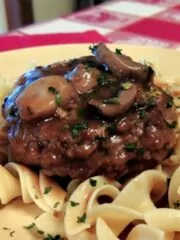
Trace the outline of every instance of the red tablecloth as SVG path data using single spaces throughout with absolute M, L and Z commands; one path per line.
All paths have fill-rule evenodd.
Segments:
M 69 16 L 64 17 L 51 21 L 39 24 L 35 24 L 25 28 L 20 29 L 12 34 L 26 35 L 39 34 L 66 33 L 72 32 L 76 35 L 77 33 L 92 30 L 97 31 L 104 41 L 120 43 L 129 43 L 145 45 L 145 44 L 163 47 L 167 47 L 180 48 L 180 0 L 120 0 L 112 1 L 110 0 L 105 3 L 73 14 Z M 43 45 L 45 40 L 48 45 L 48 38 L 48 37 L 44 40 L 41 39 L 34 41 L 34 45 Z M 74 40 L 68 37 L 67 42 L 74 42 Z M 32 37 L 29 40 L 29 45 L 32 46 Z M 49 43 L 53 43 L 53 39 L 49 37 Z M 90 37 L 87 41 L 87 42 L 92 41 Z M 58 43 L 61 43 L 60 39 Z

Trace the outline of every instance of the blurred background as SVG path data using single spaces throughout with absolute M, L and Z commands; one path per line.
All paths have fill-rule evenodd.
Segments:
M 60 17 L 85 8 L 105 2 L 105 0 L 0 0 L 0 34 L 5 33 L 14 29 L 34 23 L 40 22 Z

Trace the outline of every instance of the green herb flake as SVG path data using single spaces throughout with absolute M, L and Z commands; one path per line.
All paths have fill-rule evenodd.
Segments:
M 9 233 L 10 237 L 13 237 L 15 232 L 16 231 L 12 231 Z
M 78 110 L 77 108 L 77 113 L 80 118 L 81 118 L 85 117 L 86 113 L 86 109 L 80 108 Z
M 39 196 L 35 194 L 35 199 L 39 199 Z
M 121 85 L 124 90 L 129 90 L 127 89 L 131 88 L 132 84 L 131 82 L 124 82 L 126 83 L 122 83 Z
M 88 124 L 85 122 L 79 122 L 81 123 L 74 124 L 71 128 L 72 137 L 74 138 L 78 137 L 80 132 L 83 130 L 87 129 L 88 128 Z
M 73 207 L 77 206 L 78 205 L 80 204 L 78 202 L 70 201 L 70 205 Z
M 92 52 L 96 51 L 97 47 L 97 45 L 90 45 L 89 48 L 90 51 Z
M 39 233 L 37 234 L 44 235 L 44 231 L 38 230 L 37 232 Z
M 110 84 L 112 82 L 107 78 L 106 77 L 104 74 L 100 74 L 97 79 L 98 80 L 96 80 L 99 86 L 106 86 Z
M 134 152 L 136 148 L 136 144 L 132 143 L 126 143 L 124 147 L 124 148 L 126 151 L 127 152 Z
M 137 148 L 137 149 L 136 153 L 137 151 L 137 156 L 143 156 L 145 151 L 143 147 L 141 147 Z
M 173 99 L 171 98 L 170 97 L 166 104 L 166 108 L 171 108 L 173 105 Z
M 24 227 L 24 228 L 29 230 L 35 227 L 36 224 L 34 223 L 29 224 L 31 225 L 25 226 Z
M 180 209 L 180 201 L 178 200 L 174 202 L 173 201 L 173 205 L 175 209 Z
M 48 234 L 47 235 L 43 240 L 61 240 L 61 239 L 60 235 L 56 235 L 54 238 L 52 235 Z
M 148 101 L 147 106 L 150 107 L 155 107 L 156 105 L 156 99 L 154 98 L 149 98 Z
M 144 119 L 146 115 L 146 111 L 144 110 L 140 110 L 139 113 L 140 118 L 143 119 Z
M 85 223 L 87 215 L 86 217 L 86 213 L 85 212 L 82 216 L 78 216 L 77 219 L 77 223 Z
M 55 202 L 57 203 L 54 203 L 53 208 L 57 208 L 60 203 L 59 202 Z
M 49 88 L 48 86 L 48 90 L 51 94 L 52 93 L 55 95 L 59 93 L 60 92 L 55 89 L 57 88 L 52 87 L 51 85 Z
M 167 127 L 172 129 L 176 128 L 177 124 L 177 121 L 173 121 L 172 123 L 166 122 L 167 126 Z
M 10 228 L 4 227 L 1 229 L 6 230 L 10 230 Z
M 116 98 L 108 98 L 110 99 L 105 99 L 101 101 L 105 104 L 114 104 L 119 105 L 120 103 L 118 99 Z
M 52 189 L 52 187 L 45 187 L 43 194 L 48 194 Z
M 107 129 L 108 133 L 112 135 L 116 133 L 117 129 L 116 131 L 116 125 L 114 124 L 109 124 L 107 127 Z
M 97 185 L 97 180 L 90 178 L 89 181 L 90 185 L 94 187 Z
M 60 94 L 56 94 L 55 97 L 55 102 L 57 106 L 60 106 L 61 102 L 61 98 Z
M 116 48 L 115 51 L 116 54 L 121 55 L 122 55 L 122 49 Z

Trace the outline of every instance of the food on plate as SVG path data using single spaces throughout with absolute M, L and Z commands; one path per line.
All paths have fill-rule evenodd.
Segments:
M 90 48 L 94 56 L 86 56 L 64 62 L 57 63 L 43 67 L 37 67 L 33 70 L 22 75 L 11 92 L 5 99 L 2 109 L 3 115 L 8 124 L 9 156 L 12 161 L 40 168 L 47 175 L 69 176 L 73 178 L 84 179 L 96 175 L 104 175 L 111 178 L 119 179 L 138 174 L 144 170 L 152 168 L 161 163 L 171 155 L 175 146 L 176 138 L 175 131 L 177 119 L 172 97 L 154 84 L 154 73 L 151 67 L 134 61 L 129 57 L 125 55 L 118 49 L 114 52 L 109 50 L 102 42 L 101 43 Z

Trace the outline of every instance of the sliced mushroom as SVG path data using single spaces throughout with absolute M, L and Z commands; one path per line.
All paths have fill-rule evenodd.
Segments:
M 89 67 L 82 64 L 80 64 L 71 72 L 70 72 L 66 75 L 68 79 L 69 80 L 70 80 L 76 89 L 79 94 L 87 93 L 88 92 L 92 89 L 97 86 L 97 79 L 100 74 L 99 70 L 98 69 Z
M 94 49 L 93 53 L 96 57 L 98 61 L 102 64 L 103 64 L 107 65 L 110 70 L 117 76 L 121 78 L 122 77 L 132 77 L 136 79 L 142 80 L 146 80 L 148 78 L 148 74 L 147 67 L 144 65 L 140 63 L 136 62 L 134 62 L 131 58 L 124 55 L 116 54 L 111 51 L 102 43 L 101 43 L 97 45 L 98 46 Z
M 124 113 L 129 110 L 129 109 L 133 104 L 136 97 L 137 91 L 137 86 L 134 84 L 132 84 L 132 85 L 129 89 L 121 91 L 117 99 L 117 103 L 116 104 L 110 103 L 112 104 L 105 104 L 102 100 L 96 99 L 91 99 L 88 103 L 98 108 L 102 113 L 103 114 L 109 117 L 111 117 L 119 115 Z
M 74 88 L 64 77 L 60 76 L 50 76 L 48 77 L 44 77 L 31 84 L 18 96 L 16 100 L 16 104 L 20 114 L 21 118 L 28 121 L 33 119 L 46 117 L 50 116 L 55 113 L 55 112 L 59 104 L 62 108 L 66 108 L 72 101 L 78 100 L 77 93 Z M 55 92 L 49 91 L 53 89 L 55 90 Z M 58 105 L 57 102 L 57 96 L 58 98 Z

